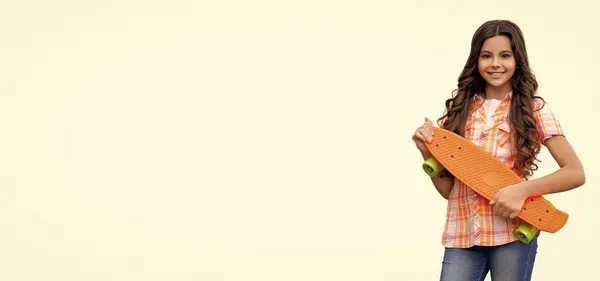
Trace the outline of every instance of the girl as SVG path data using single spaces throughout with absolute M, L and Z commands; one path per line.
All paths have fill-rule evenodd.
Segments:
M 520 223 L 517 217 L 526 197 L 562 192 L 581 186 L 585 181 L 584 170 L 576 154 L 564 136 L 561 126 L 543 99 L 536 95 L 538 84 L 530 68 L 523 35 L 519 27 L 512 22 L 503 20 L 487 21 L 475 31 L 471 44 L 471 50 L 465 66 L 458 80 L 458 88 L 446 102 L 444 115 L 437 120 L 440 127 L 457 133 L 491 153 L 523 178 L 524 182 L 503 188 L 489 201 L 477 195 L 468 187 L 447 173 L 431 179 L 438 192 L 448 201 L 447 216 L 442 238 L 445 249 L 441 272 L 441 280 L 459 281 L 484 280 L 489 271 L 493 281 L 509 280 L 513 281 L 530 280 L 537 249 L 537 236 L 528 244 L 520 243 L 513 233 Z M 527 180 L 537 168 L 536 161 L 541 145 L 545 145 L 561 168 L 549 175 L 533 180 Z M 433 123 L 425 117 L 425 124 L 417 128 L 412 137 L 424 160 L 431 156 L 423 142 L 431 140 Z

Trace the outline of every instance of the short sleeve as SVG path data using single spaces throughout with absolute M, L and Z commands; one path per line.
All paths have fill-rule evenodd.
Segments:
M 542 143 L 549 138 L 556 136 L 564 136 L 564 133 L 560 124 L 554 113 L 551 110 L 548 105 L 548 103 L 540 100 L 536 100 L 534 110 L 534 118 L 536 122 L 537 128 L 541 136 Z

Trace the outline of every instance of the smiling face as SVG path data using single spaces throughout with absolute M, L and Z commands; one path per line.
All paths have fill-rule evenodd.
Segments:
M 487 88 L 495 88 L 500 89 L 506 92 L 510 91 L 512 87 L 512 78 L 515 71 L 516 62 L 512 51 L 510 39 L 506 36 L 501 35 L 492 37 L 486 40 L 483 45 L 478 60 L 478 65 L 479 73 L 487 83 Z

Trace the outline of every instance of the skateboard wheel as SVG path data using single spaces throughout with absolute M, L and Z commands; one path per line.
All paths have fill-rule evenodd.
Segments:
M 519 239 L 518 240 L 525 244 L 529 244 L 533 238 L 534 238 L 537 233 L 537 230 L 532 226 L 528 224 L 524 223 L 523 222 L 514 232 L 515 236 Z
M 428 157 L 430 158 L 426 159 L 422 166 L 424 170 L 429 176 L 434 177 L 438 175 L 441 171 L 442 170 L 442 166 L 436 161 L 434 157 Z

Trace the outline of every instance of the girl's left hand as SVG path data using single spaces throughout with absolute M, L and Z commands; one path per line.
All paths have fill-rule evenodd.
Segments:
M 506 187 L 502 189 L 491 198 L 490 204 L 494 205 L 493 209 L 495 213 L 503 217 L 512 219 L 518 216 L 524 203 L 527 198 L 526 192 L 525 191 L 527 182 L 522 182 L 517 184 Z

